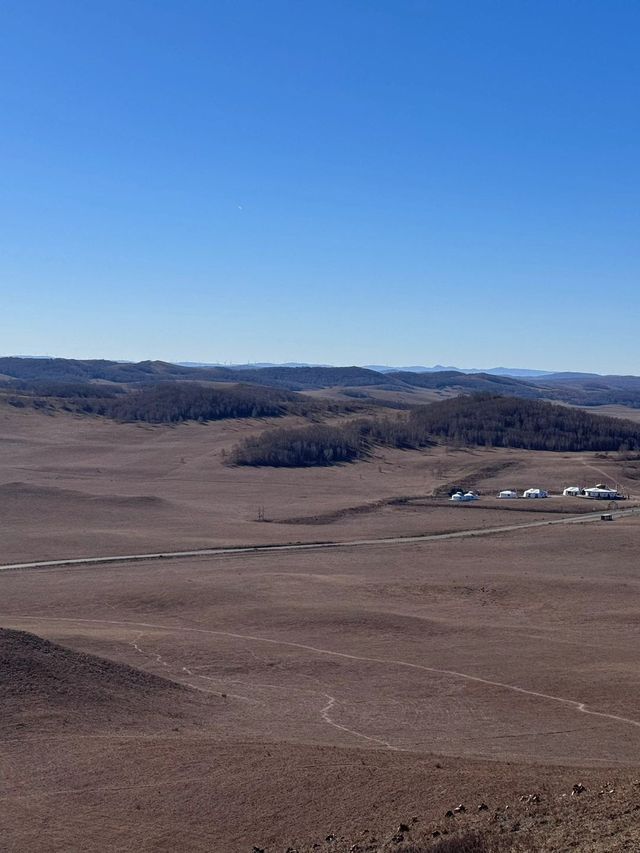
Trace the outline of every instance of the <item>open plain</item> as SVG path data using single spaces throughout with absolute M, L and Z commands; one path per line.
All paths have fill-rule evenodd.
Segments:
M 476 537 L 340 546 L 339 542 L 474 530 L 571 518 L 596 508 L 589 502 L 553 497 L 545 501 L 497 502 L 496 489 L 616 482 L 633 497 L 638 463 L 615 457 L 501 450 L 382 451 L 371 461 L 325 469 L 279 470 L 228 467 L 224 458 L 239 435 L 265 427 L 254 420 L 172 428 L 125 425 L 91 418 L 2 410 L 0 428 L 1 563 L 241 545 L 323 541 L 339 543 L 330 549 L 248 553 L 0 572 L 2 774 L 1 847 L 11 851 L 195 850 L 224 853 L 321 849 L 392 849 L 394 827 L 411 819 L 429 842 L 452 830 L 444 812 L 462 802 L 488 805 L 487 815 L 534 793 L 554 816 L 534 824 L 539 850 L 568 850 L 567 832 L 559 837 L 557 808 L 570 809 L 572 785 L 580 781 L 594 797 L 603 786 L 632 792 L 640 755 L 639 516 L 524 528 Z M 574 850 L 635 850 L 633 793 L 627 819 L 586 837 L 582 818 L 571 825 Z M 477 506 L 452 506 L 442 495 L 452 483 L 481 490 Z
M 369 461 L 350 465 L 304 469 L 235 467 L 224 464 L 234 444 L 243 437 L 276 425 L 301 423 L 300 419 L 234 420 L 206 424 L 188 423 L 176 427 L 115 423 L 109 420 L 61 414 L 47 415 L 0 406 L 0 516 L 3 563 L 37 560 L 250 544 L 354 539 L 443 532 L 524 522 L 535 512 L 575 514 L 594 510 L 593 505 L 574 499 L 555 498 L 540 503 L 497 501 L 494 496 L 499 489 L 540 486 L 559 493 L 565 485 L 591 485 L 601 480 L 616 483 L 627 493 L 640 495 L 640 462 L 598 457 L 592 453 L 568 454 L 511 450 L 436 447 L 427 451 L 379 449 Z M 460 507 L 446 501 L 449 486 L 480 489 L 484 498 L 479 505 Z

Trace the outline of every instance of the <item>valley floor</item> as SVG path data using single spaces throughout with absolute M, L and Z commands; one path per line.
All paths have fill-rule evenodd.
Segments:
M 480 537 L 317 551 L 283 551 L 0 573 L 0 626 L 51 640 L 61 652 L 11 633 L 1 661 L 12 677 L 0 684 L 0 838 L 7 851 L 193 851 L 251 853 L 253 845 L 272 853 L 300 850 L 390 849 L 395 826 L 415 819 L 411 832 L 435 844 L 439 833 L 478 824 L 477 805 L 487 803 L 487 827 L 505 823 L 505 809 L 526 811 L 519 797 L 536 793 L 546 812 L 530 824 L 541 850 L 610 850 L 633 850 L 640 744 L 640 579 L 637 572 L 640 517 L 627 517 L 608 524 L 549 525 Z M 219 454 L 236 433 L 256 425 L 154 429 L 121 426 L 122 443 L 115 447 L 112 423 L 44 418 L 25 421 L 19 437 L 4 420 L 0 456 L 3 531 L 1 562 L 173 547 L 344 538 L 493 526 L 577 511 L 575 502 L 553 498 L 528 507 L 502 506 L 488 496 L 475 507 L 451 507 L 431 496 L 435 488 L 464 477 L 489 494 L 501 486 L 541 485 L 549 488 L 607 478 L 633 489 L 628 463 L 594 457 L 488 451 L 392 452 L 372 462 L 321 471 L 276 471 L 227 468 Z M 263 503 L 272 522 L 257 522 L 251 513 Z M 457 804 L 467 803 L 468 816 L 444 817 Z M 580 802 L 570 794 L 578 781 L 588 789 Z M 618 815 L 608 830 L 605 813 Z

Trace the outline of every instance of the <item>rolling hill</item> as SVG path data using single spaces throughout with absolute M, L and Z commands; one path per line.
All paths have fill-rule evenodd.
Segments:
M 203 711 L 209 714 L 222 699 L 201 693 L 153 674 L 89 654 L 78 652 L 24 631 L 0 628 L 0 667 L 4 673 L 0 683 L 1 730 L 7 733 L 15 730 L 34 729 L 38 731 L 72 727 L 75 732 L 98 729 L 126 727 L 174 727 L 178 721 L 198 717 Z
M 446 442 L 466 446 L 512 447 L 531 450 L 564 451 L 612 451 L 640 449 L 640 430 L 635 423 L 617 418 L 595 415 L 581 409 L 559 405 L 540 400 L 533 400 L 497 395 L 482 394 L 473 396 L 464 395 L 416 409 L 410 415 L 410 421 L 415 421 L 425 433 Z
M 545 399 L 580 406 L 618 405 L 640 408 L 640 376 L 603 376 L 579 373 L 562 373 L 534 376 L 532 371 L 520 371 L 527 376 L 503 375 L 497 367 L 491 372 L 462 372 L 452 368 L 419 373 L 413 369 L 399 371 L 377 370 L 354 366 L 335 367 L 319 366 L 195 366 L 172 364 L 160 361 L 125 363 L 116 361 L 5 357 L 0 359 L 0 382 L 6 388 L 30 389 L 46 395 L 48 382 L 67 385 L 109 384 L 126 388 L 172 381 L 248 383 L 291 391 L 352 390 L 358 389 L 403 392 L 410 403 L 412 391 L 432 390 L 453 395 L 478 392 L 495 393 L 531 399 Z M 57 389 L 49 384 L 54 395 Z

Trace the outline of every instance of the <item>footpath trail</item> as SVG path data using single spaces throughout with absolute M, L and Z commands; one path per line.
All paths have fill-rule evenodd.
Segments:
M 14 621 L 35 620 L 39 622 L 70 623 L 103 626 L 118 626 L 130 629 L 150 629 L 174 633 L 202 634 L 302 650 L 317 655 L 368 663 L 397 668 L 406 668 L 450 677 L 454 679 L 471 682 L 563 705 L 576 712 L 640 728 L 640 720 L 604 711 L 594 710 L 585 702 L 575 699 L 538 691 L 498 680 L 489 679 L 471 673 L 428 665 L 400 659 L 358 655 L 350 652 L 324 648 L 299 642 L 249 634 L 202 628 L 191 626 L 168 625 L 124 620 L 107 620 L 91 618 L 19 615 L 12 617 Z M 329 715 L 338 700 L 330 694 L 322 692 L 322 696 L 329 701 L 320 709 L 321 718 L 329 725 L 367 740 L 375 741 L 391 750 L 406 751 L 402 748 L 379 737 L 374 737 L 336 723 Z
M 600 511 L 556 519 L 530 522 L 487 528 L 473 529 L 444 533 L 339 541 L 327 541 L 303 543 L 263 544 L 163 552 L 61 559 L 0 565 L 0 572 L 71 567 L 87 567 L 107 564 L 201 557 L 223 557 L 239 555 L 256 555 L 276 552 L 299 551 L 376 546 L 399 545 L 485 536 L 559 524 L 581 524 L 600 520 L 603 512 L 618 518 L 640 514 L 640 507 L 636 506 L 623 510 L 608 510 L 604 507 Z

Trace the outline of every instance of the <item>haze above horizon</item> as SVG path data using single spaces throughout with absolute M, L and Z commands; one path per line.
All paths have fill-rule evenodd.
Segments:
M 248 363 L 262 360 L 359 364 L 507 364 L 610 374 L 638 373 L 637 320 L 640 313 L 639 169 L 640 115 L 633 108 L 640 79 L 640 6 L 626 2 L 542 2 L 329 0 L 321 5 L 252 0 L 101 2 L 10 0 L 4 7 L 0 44 L 2 131 L 0 135 L 0 286 L 5 307 L 0 324 L 4 352 L 53 353 L 59 357 Z

